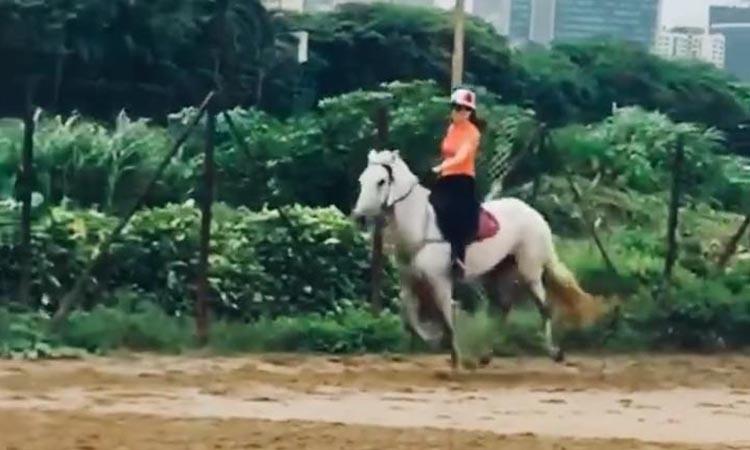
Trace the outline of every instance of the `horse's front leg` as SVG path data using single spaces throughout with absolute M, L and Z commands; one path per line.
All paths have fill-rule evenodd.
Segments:
M 423 319 L 422 312 L 424 305 L 429 305 L 433 300 L 430 288 L 423 276 L 419 276 L 412 270 L 403 267 L 400 273 L 401 284 L 400 291 L 400 299 L 402 320 L 403 320 L 412 337 L 417 337 L 433 348 L 437 348 L 442 340 L 443 336 L 443 331 L 442 327 L 425 327 L 426 324 Z
M 447 269 L 448 254 L 443 255 L 436 250 L 427 252 L 422 252 L 416 262 L 424 276 L 431 292 L 433 303 L 440 313 L 451 347 L 451 363 L 454 370 L 460 369 L 462 360 L 456 329 L 458 305 L 453 299 L 453 282 Z
M 420 319 L 419 308 L 419 300 L 408 284 L 403 284 L 400 293 L 402 319 L 403 319 L 410 333 L 429 345 L 433 347 L 439 344 L 442 336 L 436 334 L 425 329 Z

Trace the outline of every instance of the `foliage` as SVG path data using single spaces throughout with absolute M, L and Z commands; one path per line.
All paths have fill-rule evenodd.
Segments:
M 80 356 L 82 352 L 78 349 L 61 345 L 59 341 L 50 336 L 45 328 L 45 319 L 37 315 L 20 311 L 13 311 L 0 307 L 0 358 L 29 359 L 70 358 Z
M 310 31 L 311 71 L 316 83 L 318 98 L 323 98 L 361 89 L 372 89 L 384 82 L 430 79 L 447 89 L 450 81 L 450 58 L 452 46 L 452 27 L 450 17 L 446 12 L 430 8 L 375 3 L 371 5 L 357 4 L 342 5 L 332 12 L 289 17 L 287 27 L 291 29 L 304 29 Z M 466 22 L 466 82 L 473 84 L 482 85 L 495 92 L 509 93 L 514 90 L 516 70 L 504 38 L 498 35 L 488 23 L 472 18 Z
M 0 357 L 28 358 L 75 357 L 85 352 L 105 354 L 118 349 L 178 353 L 196 348 L 192 319 L 166 315 L 160 307 L 147 298 L 139 298 L 132 293 L 122 292 L 118 305 L 108 306 L 100 305 L 88 311 L 82 310 L 73 312 L 57 331 L 50 331 L 48 319 L 38 314 L 11 312 L 0 308 Z M 208 347 L 219 353 L 258 351 L 284 352 L 301 351 L 335 353 L 394 352 L 403 351 L 406 347 L 407 338 L 399 317 L 389 312 L 378 315 L 356 308 L 346 308 L 338 313 L 308 314 L 270 319 L 266 318 L 251 322 L 217 320 L 212 324 Z
M 373 117 L 379 107 L 389 107 L 390 129 L 389 147 L 399 149 L 417 174 L 429 184 L 435 176 L 429 171 L 439 154 L 439 141 L 445 130 L 448 114 L 447 99 L 433 82 L 418 81 L 410 83 L 393 82 L 373 91 L 359 91 L 322 100 L 317 111 L 280 120 L 255 109 L 235 109 L 228 112 L 238 132 L 240 143 L 223 116 L 219 116 L 217 127 L 217 199 L 233 206 L 246 206 L 254 210 L 294 203 L 312 206 L 335 206 L 346 212 L 353 205 L 358 189 L 357 177 L 364 167 L 368 151 L 376 145 Z M 129 209 L 172 144 L 172 136 L 180 132 L 195 110 L 187 109 L 172 116 L 168 132 L 144 120 L 133 120 L 123 113 L 112 128 L 75 116 L 68 117 L 39 115 L 36 141 L 36 190 L 50 206 L 66 201 L 77 207 L 94 208 L 117 214 Z M 479 90 L 484 99 L 479 113 L 489 122 L 483 138 L 479 171 L 482 189 L 487 190 L 494 169 L 493 160 L 520 152 L 536 126 L 533 113 L 517 107 L 502 104 L 487 91 Z M 160 206 L 197 197 L 198 178 L 202 164 L 202 134 L 198 131 L 170 163 L 167 170 L 146 200 L 146 206 Z M 6 127 L 0 127 L 0 150 L 8 150 L 0 153 L 0 187 L 6 195 L 13 192 L 20 155 L 20 123 L 12 122 Z
M 395 352 L 405 350 L 407 338 L 399 317 L 391 313 L 387 313 L 377 316 L 360 309 L 347 308 L 339 313 L 304 315 L 277 318 L 272 320 L 264 319 L 247 324 L 237 323 L 220 323 L 213 327 L 209 345 L 222 352 L 272 351 L 305 351 L 330 353 Z
M 364 299 L 368 294 L 369 248 L 366 240 L 341 213 L 334 209 L 314 209 L 302 207 L 287 207 L 280 211 L 263 211 L 233 210 L 217 205 L 213 233 L 210 281 L 214 300 L 211 304 L 216 315 L 237 318 L 273 317 L 310 312 L 335 312 L 350 304 L 345 299 Z M 138 212 L 95 275 L 85 306 L 110 297 L 120 289 L 130 288 L 150 297 L 169 315 L 191 315 L 198 250 L 199 211 L 191 203 Z M 98 246 L 114 227 L 115 219 L 93 211 L 72 211 L 57 206 L 34 227 L 34 259 L 32 292 L 36 307 L 54 311 L 60 298 L 69 289 L 87 261 L 98 251 Z M 9 236 L 0 247 L 0 284 L 3 296 L 13 298 L 19 273 L 18 236 Z M 393 269 L 389 265 L 386 298 L 394 298 Z
M 151 178 L 158 164 L 170 149 L 170 138 L 164 129 L 152 125 L 145 119 L 131 120 L 123 111 L 118 115 L 115 125 L 110 129 L 75 114 L 66 118 L 59 116 L 46 117 L 40 111 L 36 116 L 34 157 L 35 173 L 34 189 L 50 204 L 58 204 L 67 200 L 80 207 L 97 207 L 108 212 L 119 213 L 132 204 Z M 146 200 L 146 205 L 164 203 L 183 200 L 188 194 L 194 181 L 194 168 L 176 161 L 168 169 L 156 185 Z M 8 139 L 7 151 L 0 156 L 0 193 L 9 195 L 15 186 L 17 176 L 16 171 L 20 163 L 20 140 L 13 141 Z M 20 130 L 6 130 L 9 135 L 20 134 Z
M 188 317 L 171 317 L 159 305 L 150 302 L 136 301 L 126 293 L 120 298 L 121 304 L 116 307 L 97 306 L 90 310 L 81 310 L 73 312 L 60 327 L 56 335 L 65 344 L 91 352 L 98 353 L 124 348 L 137 351 L 151 351 L 178 352 L 190 346 L 192 341 L 192 320 Z
M 33 77 L 37 80 L 35 102 L 53 111 L 77 111 L 110 121 L 123 107 L 135 115 L 163 119 L 172 111 L 195 103 L 217 83 L 226 88 L 224 100 L 231 106 L 255 107 L 284 118 L 314 109 L 320 100 L 352 91 L 376 89 L 383 82 L 432 80 L 446 93 L 449 87 L 452 29 L 450 13 L 436 9 L 382 3 L 343 5 L 331 12 L 299 15 L 289 14 L 268 15 L 259 0 L 130 2 L 125 0 L 58 0 L 43 2 L 6 0 L 0 4 L 0 58 L 15 62 L 0 75 L 0 94 L 5 99 L 0 114 L 19 116 L 25 105 L 25 83 Z M 613 103 L 662 111 L 674 120 L 696 122 L 727 129 L 748 118 L 747 89 L 710 65 L 664 60 L 633 44 L 602 40 L 555 44 L 551 49 L 529 48 L 511 49 L 506 40 L 481 18 L 471 17 L 467 22 L 465 81 L 524 108 L 532 107 L 540 119 L 552 125 L 599 121 L 610 114 Z M 296 42 L 290 32 L 304 29 L 310 33 L 310 60 L 304 64 L 296 63 Z
M 669 116 L 673 120 L 681 122 L 695 122 L 722 128 L 731 127 L 748 117 L 749 107 L 733 87 L 733 81 L 728 74 L 707 64 L 688 61 L 665 60 L 651 54 L 647 50 L 637 45 L 615 41 L 598 39 L 589 41 L 557 44 L 551 51 L 576 65 L 578 69 L 575 80 L 588 80 L 588 92 L 596 95 L 573 96 L 572 100 L 584 113 L 580 118 L 585 121 L 600 120 L 610 114 L 613 102 L 620 106 L 639 106 L 648 110 L 658 110 Z M 581 91 L 569 89 L 563 92 L 577 93 Z
M 725 206 L 737 209 L 742 205 L 740 198 L 744 190 L 740 157 L 723 156 L 723 135 L 717 130 L 690 123 L 674 123 L 664 114 L 646 111 L 637 107 L 620 108 L 610 117 L 602 122 L 586 126 L 569 126 L 554 132 L 555 159 L 567 162 L 576 173 L 591 177 L 600 177 L 609 185 L 651 193 L 666 191 L 671 184 L 676 149 L 681 136 L 685 151 L 685 162 L 682 169 L 683 185 L 688 194 L 702 198 L 719 200 Z M 730 167 L 736 167 L 735 172 L 729 171 Z
M 176 108 L 196 103 L 216 82 L 217 67 L 223 84 L 246 97 L 248 92 L 254 92 L 258 77 L 257 62 L 263 60 L 272 44 L 273 32 L 269 17 L 259 0 L 230 1 L 196 0 L 173 0 L 154 2 L 137 2 L 122 0 L 54 0 L 39 2 L 20 0 L 4 0 L 0 5 L 0 59 L 12 62 L 0 76 L 0 95 L 3 99 L 2 114 L 21 113 L 25 105 L 25 83 L 36 77 L 35 101 L 52 109 L 67 111 L 77 110 L 103 118 L 109 119 L 123 107 L 140 116 L 159 117 Z

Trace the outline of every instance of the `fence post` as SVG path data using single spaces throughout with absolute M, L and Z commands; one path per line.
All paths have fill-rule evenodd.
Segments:
M 369 302 L 373 311 L 379 313 L 383 308 L 381 295 L 382 291 L 382 284 L 384 265 L 384 250 L 383 246 L 385 222 L 383 217 L 376 218 L 372 240 L 371 269 L 370 292 L 370 297 Z M 387 145 L 389 138 L 389 121 L 387 107 L 381 104 L 376 111 L 376 116 L 375 120 L 377 129 L 376 139 L 377 147 L 382 149 Z
M 31 202 L 34 178 L 33 171 L 33 141 L 35 130 L 33 99 L 34 87 L 32 81 L 28 81 L 26 87 L 26 97 L 23 124 L 24 129 L 23 138 L 22 160 L 19 187 L 22 206 L 20 222 L 21 228 L 21 245 L 20 249 L 21 271 L 19 286 L 19 299 L 22 304 L 28 305 L 30 301 L 32 262 L 31 235 Z
M 212 209 L 214 197 L 214 189 L 215 169 L 214 160 L 216 117 L 216 110 L 214 105 L 209 105 L 206 117 L 203 186 L 201 197 L 201 220 L 200 241 L 196 298 L 196 329 L 197 339 L 200 345 L 206 345 L 208 338 L 208 315 L 209 289 L 208 280 L 209 264 L 208 260 L 210 249 L 212 214 Z
M 718 261 L 718 265 L 719 269 L 724 269 L 737 250 L 740 241 L 750 226 L 750 213 L 748 213 L 735 233 L 731 237 L 727 243 Z
M 595 243 L 607 267 L 614 276 L 619 278 L 619 273 L 613 261 L 606 250 L 605 246 L 598 233 L 595 221 L 591 218 L 587 207 L 586 208 L 583 196 L 568 170 L 564 170 L 565 178 L 574 197 L 574 200 L 580 211 L 582 220 L 588 231 Z M 543 154 L 548 142 L 554 145 L 550 138 L 548 130 L 545 128 L 540 139 L 540 146 L 538 154 Z
M 681 197 L 681 186 L 682 172 L 684 161 L 684 135 L 678 135 L 674 158 L 672 174 L 672 185 L 669 208 L 669 213 L 667 229 L 667 253 L 665 259 L 665 263 L 662 284 L 662 300 L 667 300 L 670 295 L 670 288 L 673 270 L 677 257 L 678 250 L 676 237 L 679 218 L 679 209 Z

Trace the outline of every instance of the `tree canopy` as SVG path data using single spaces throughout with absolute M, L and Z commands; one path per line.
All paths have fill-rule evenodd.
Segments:
M 92 115 L 111 119 L 123 106 L 136 115 L 156 117 L 197 102 L 218 82 L 232 83 L 234 92 L 246 92 L 245 98 L 236 99 L 241 103 L 252 102 L 257 75 L 256 64 L 274 41 L 270 19 L 259 0 L 162 0 L 158 1 L 96 0 L 1 0 L 0 5 L 0 59 L 6 62 L 0 77 L 0 95 L 5 99 L 0 114 L 17 114 L 25 105 L 25 86 L 30 81 L 35 84 L 34 102 L 47 108 L 64 111 L 77 110 Z M 217 80 L 217 73 L 222 73 L 223 80 Z
M 12 62 L 0 75 L 0 92 L 6 100 L 0 113 L 17 115 L 23 104 L 24 84 L 31 79 L 38 80 L 35 101 L 48 109 L 62 111 L 79 110 L 85 114 L 112 120 L 123 106 L 132 115 L 164 118 L 168 113 L 198 102 L 208 89 L 220 85 L 232 92 L 231 104 L 244 107 L 255 106 L 276 116 L 286 116 L 316 108 L 321 99 L 361 89 L 376 89 L 382 82 L 432 80 L 446 92 L 449 86 L 452 33 L 450 13 L 436 9 L 380 3 L 344 5 L 329 13 L 268 15 L 258 0 L 161 0 L 157 2 L 117 0 L 1 0 L 0 5 L 0 58 Z M 728 74 L 705 64 L 664 60 L 633 44 L 614 41 L 559 42 L 550 48 L 513 48 L 482 18 L 472 17 L 467 23 L 465 83 L 483 87 L 506 102 L 533 108 L 540 119 L 553 125 L 597 122 L 611 114 L 612 105 L 637 106 L 667 114 L 672 120 L 698 122 L 728 130 L 750 117 L 748 87 L 736 83 Z M 307 30 L 310 34 L 310 62 L 298 65 L 290 31 Z

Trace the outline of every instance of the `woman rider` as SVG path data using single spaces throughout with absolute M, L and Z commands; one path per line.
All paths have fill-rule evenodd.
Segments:
M 455 277 L 460 278 L 464 277 L 465 267 L 464 261 L 467 245 L 474 240 L 478 228 L 480 205 L 477 196 L 475 181 L 475 163 L 484 123 L 476 114 L 476 94 L 469 89 L 459 88 L 454 91 L 451 97 L 452 112 L 451 121 L 441 145 L 442 163 L 432 168 L 439 176 L 430 196 L 430 200 L 436 212 L 438 225 L 445 238 L 451 243 L 452 272 Z

